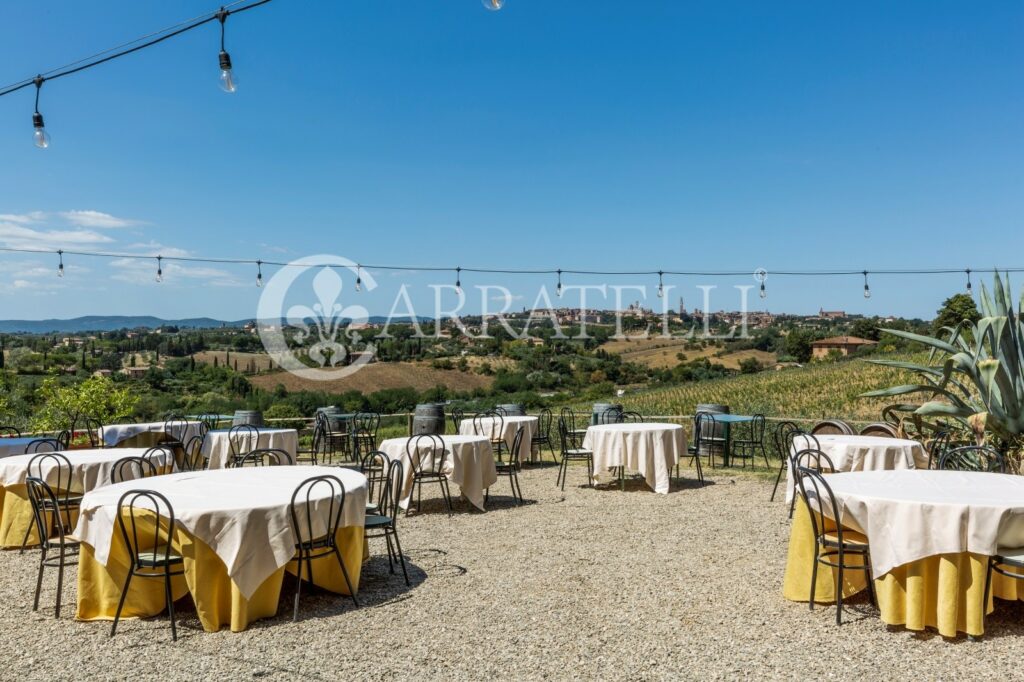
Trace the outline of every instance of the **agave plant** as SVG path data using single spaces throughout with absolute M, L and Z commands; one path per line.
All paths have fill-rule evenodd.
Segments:
M 909 370 L 920 376 L 920 383 L 902 385 L 863 394 L 863 398 L 922 394 L 927 400 L 915 408 L 914 414 L 924 418 L 944 418 L 956 420 L 977 433 L 988 432 L 1016 449 L 1024 438 L 1024 323 L 1013 307 L 1008 277 L 1005 284 L 996 272 L 992 296 L 983 284 L 980 300 L 982 317 L 976 324 L 966 320 L 954 327 L 944 327 L 935 337 L 884 328 L 884 333 L 919 342 L 930 348 L 928 365 L 894 361 L 871 360 L 877 364 Z

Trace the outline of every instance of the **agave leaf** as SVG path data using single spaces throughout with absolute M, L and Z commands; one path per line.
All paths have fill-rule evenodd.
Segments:
M 881 331 L 892 335 L 921 343 L 935 349 L 951 354 L 959 353 L 958 349 L 947 342 L 940 339 L 895 329 L 883 328 Z
M 948 416 L 966 419 L 975 414 L 977 411 L 969 407 L 963 407 L 936 401 L 932 401 L 924 404 L 917 409 L 916 413 L 923 416 Z
M 960 397 L 947 390 L 932 385 L 912 384 L 903 385 L 861 393 L 859 397 L 890 397 L 922 392 L 928 393 L 934 396 L 937 394 L 942 395 L 949 399 L 953 404 L 961 405 L 965 404 L 964 400 Z

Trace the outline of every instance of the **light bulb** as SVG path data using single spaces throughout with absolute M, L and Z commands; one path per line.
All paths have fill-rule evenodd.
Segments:
M 865 283 L 864 290 L 864 298 L 868 299 L 871 298 L 871 292 L 869 286 Z
M 162 269 L 158 269 L 157 274 L 155 280 L 156 282 L 161 283 L 163 280 Z
M 663 287 L 660 283 L 657 290 L 657 296 L 658 298 L 662 298 L 664 296 L 664 292 Z
M 219 54 L 219 63 L 221 71 L 220 76 L 220 86 L 223 91 L 229 93 L 233 93 L 237 91 L 238 81 L 237 77 L 234 73 L 230 56 L 227 52 L 222 50 Z
M 503 8 L 506 0 L 481 0 L 482 4 L 487 10 L 492 11 L 497 11 Z
M 63 252 L 62 250 L 58 250 L 59 260 L 58 273 L 58 277 L 63 278 L 64 276 L 64 266 L 62 258 Z
M 760 286 L 760 288 L 759 295 L 761 299 L 766 299 L 767 296 L 765 284 L 762 282 Z
M 34 128 L 33 141 L 35 146 L 41 149 L 47 149 L 50 143 L 50 137 L 45 130 L 43 118 L 42 114 L 37 112 L 33 114 L 33 124 Z
M 556 287 L 556 296 L 561 297 L 562 295 L 562 284 L 559 282 Z
M 355 291 L 360 293 L 362 289 L 361 278 L 357 277 L 357 279 L 355 283 Z
M 257 288 L 262 288 L 263 284 L 263 280 L 261 272 L 257 274 L 256 284 Z

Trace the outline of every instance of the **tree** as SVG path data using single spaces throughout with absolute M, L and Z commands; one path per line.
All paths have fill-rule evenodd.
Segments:
M 876 318 L 864 319 L 857 320 L 850 328 L 850 335 L 861 338 L 878 341 L 880 337 L 879 320 Z
M 762 370 L 762 366 L 756 357 L 743 358 L 739 364 L 739 369 L 742 374 L 751 374 L 760 372 Z
M 804 363 L 809 362 L 812 356 L 811 337 L 808 332 L 801 330 L 795 330 L 790 332 L 786 338 L 785 347 L 786 354 L 795 358 L 797 362 Z
M 937 316 L 933 322 L 933 330 L 937 333 L 944 327 L 955 327 L 966 320 L 973 325 L 980 320 L 981 316 L 974 300 L 969 294 L 955 294 L 945 300 L 941 308 L 937 312 Z
M 77 423 L 81 417 L 88 417 L 104 423 L 130 415 L 139 399 L 129 386 L 118 387 L 107 377 L 92 377 L 80 383 L 63 386 L 55 376 L 44 380 L 36 393 L 42 405 L 32 418 L 32 428 L 41 431 L 52 431 L 69 429 Z

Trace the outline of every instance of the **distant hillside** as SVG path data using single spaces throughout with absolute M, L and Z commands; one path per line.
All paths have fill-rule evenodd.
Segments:
M 84 316 L 67 320 L 51 319 L 34 321 L 30 320 L 0 320 L 0 333 L 33 333 L 38 334 L 55 333 L 82 333 L 92 331 L 114 331 L 122 329 L 147 328 L 153 329 L 164 326 L 200 328 L 240 327 L 251 320 L 229 322 L 207 318 L 197 318 L 174 320 L 167 320 L 150 316 Z

